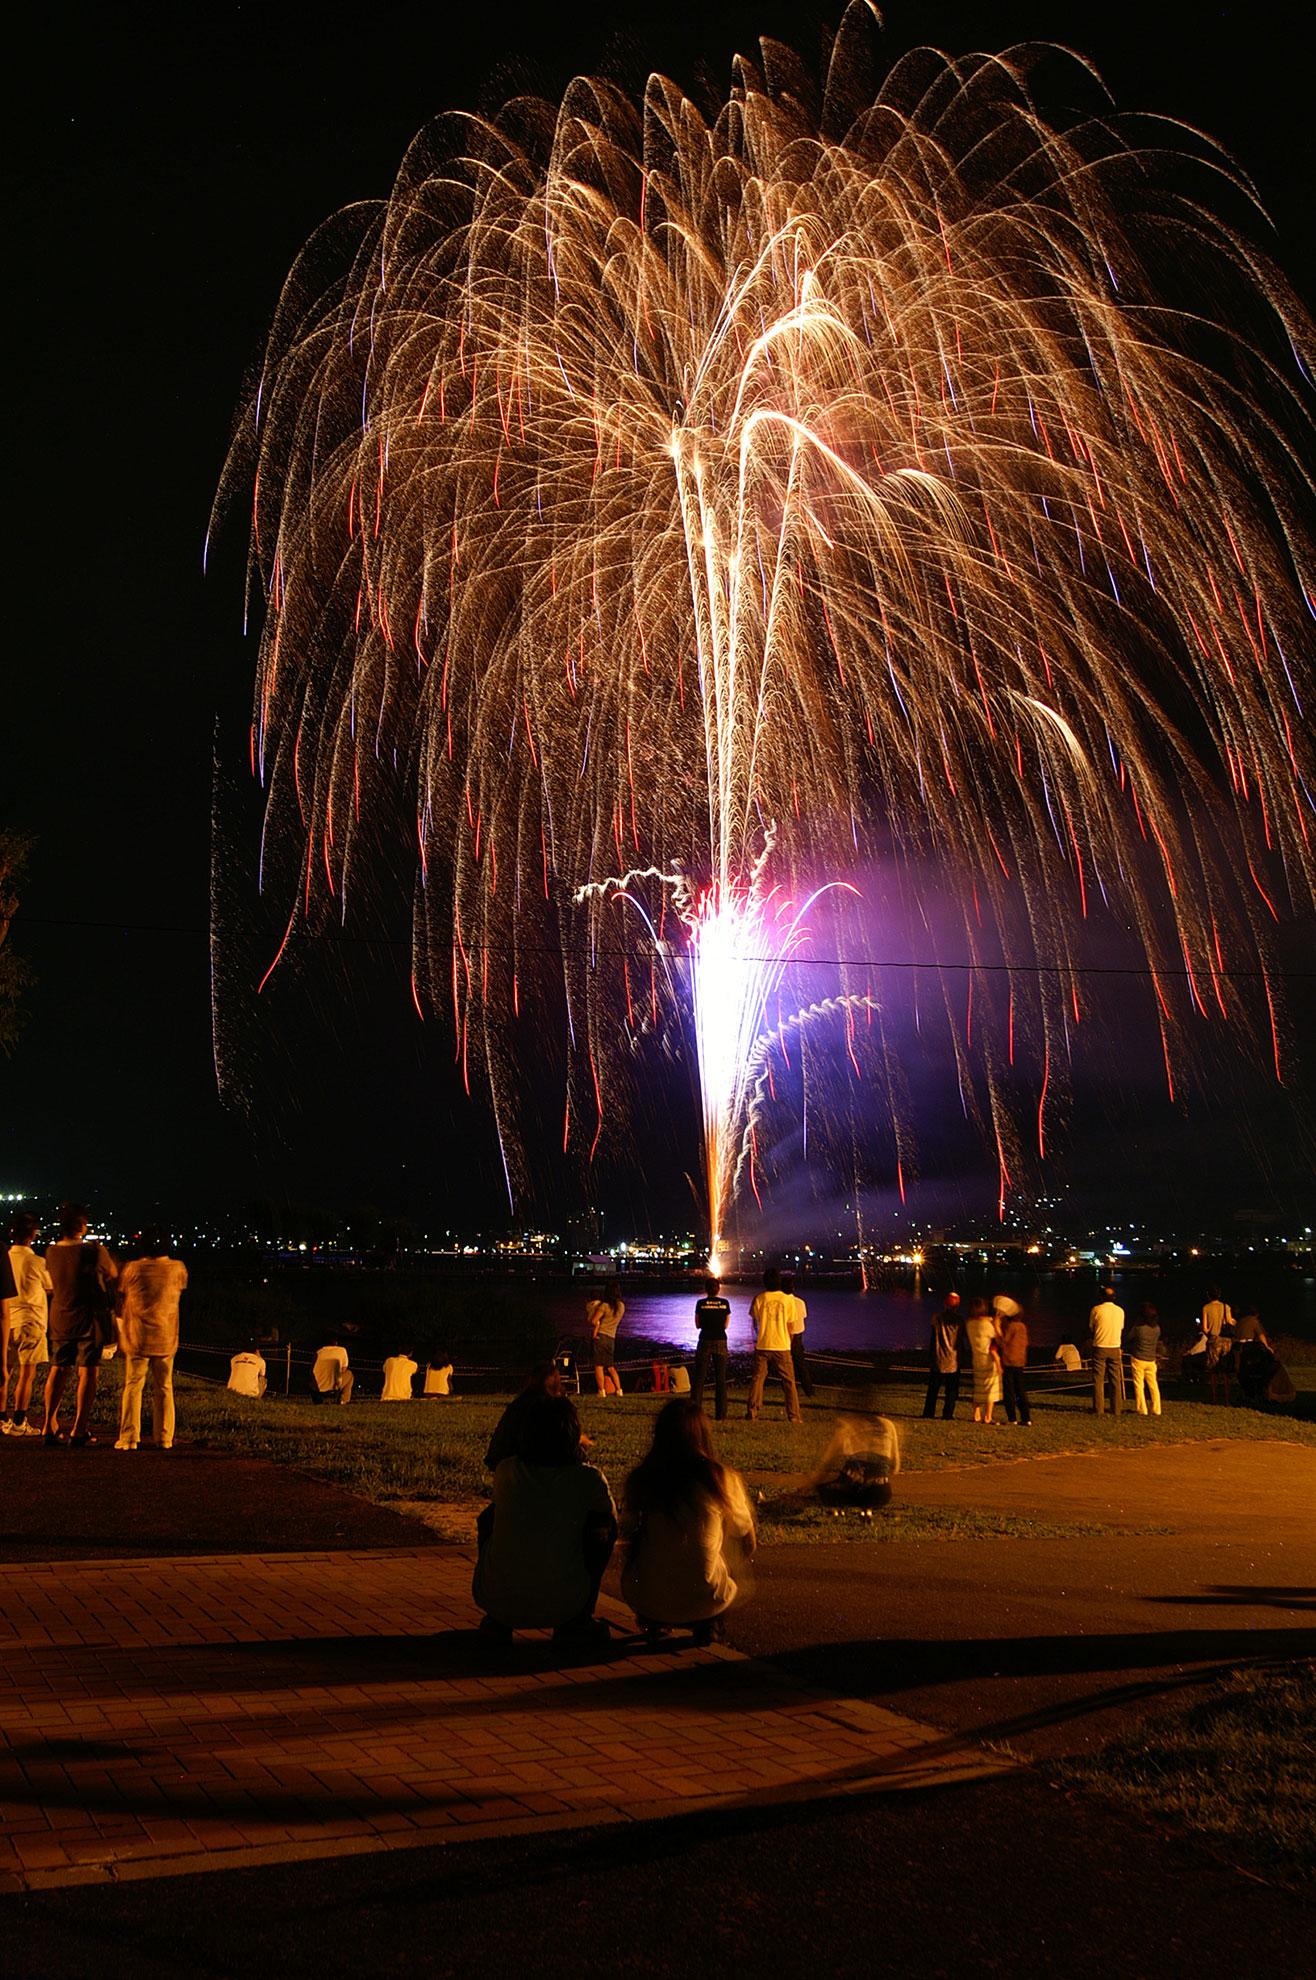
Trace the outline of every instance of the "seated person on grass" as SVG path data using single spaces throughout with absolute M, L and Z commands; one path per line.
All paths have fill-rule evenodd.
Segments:
M 350 1401 L 354 1384 L 354 1375 L 350 1368 L 348 1354 L 339 1339 L 335 1337 L 318 1351 L 312 1370 L 311 1397 L 316 1403 L 332 1401 L 336 1397 L 340 1404 L 345 1405 Z
M 453 1363 L 447 1355 L 440 1351 L 431 1357 L 426 1367 L 423 1391 L 424 1398 L 451 1397 L 452 1391 Z
M 409 1349 L 403 1348 L 383 1362 L 383 1382 L 381 1400 L 386 1401 L 408 1400 L 412 1399 L 412 1381 L 419 1368 Z
M 267 1368 L 265 1360 L 257 1347 L 253 1346 L 236 1354 L 231 1358 L 230 1371 L 227 1387 L 233 1393 L 259 1399 L 266 1393 L 267 1381 Z
M 609 1641 L 608 1625 L 593 1615 L 600 1584 L 618 1532 L 615 1508 L 604 1474 L 581 1460 L 579 1420 L 573 1403 L 566 1396 L 543 1398 L 521 1428 L 518 1454 L 503 1458 L 493 1476 L 493 1502 L 478 1519 L 479 1553 L 473 1583 L 473 1599 L 484 1614 L 479 1633 L 488 1642 L 508 1642 L 516 1628 L 552 1628 L 555 1641 L 591 1643 Z

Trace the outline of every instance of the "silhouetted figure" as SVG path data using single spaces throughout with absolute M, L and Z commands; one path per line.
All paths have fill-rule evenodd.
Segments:
M 472 1587 L 476 1604 L 485 1613 L 480 1633 L 487 1641 L 506 1642 L 516 1628 L 552 1628 L 555 1641 L 601 1642 L 610 1639 L 606 1623 L 593 1617 L 599 1586 L 617 1535 L 616 1511 L 603 1472 L 581 1461 L 579 1418 L 572 1402 L 564 1396 L 544 1398 L 529 1415 L 520 1435 L 520 1454 L 503 1458 L 493 1476 L 493 1501 L 476 1522 L 481 1545 Z
M 562 1397 L 565 1393 L 564 1375 L 556 1361 L 544 1361 L 533 1365 L 524 1389 L 506 1406 L 492 1435 L 484 1459 L 485 1468 L 492 1472 L 507 1457 L 520 1454 L 521 1438 L 530 1416 L 545 1399 Z
M 939 1389 L 943 1392 L 942 1420 L 953 1420 L 960 1387 L 959 1351 L 962 1328 L 959 1310 L 960 1296 L 951 1290 L 946 1296 L 941 1310 L 933 1316 L 930 1332 L 929 1357 L 929 1379 L 922 1414 L 925 1419 L 933 1419 Z
M 1008 1421 L 1023 1427 L 1032 1427 L 1026 1380 L 1029 1333 L 1018 1303 L 1007 1296 L 1000 1296 L 993 1304 L 997 1324 L 1003 1398 Z
M 49 1321 L 53 1367 L 47 1381 L 44 1438 L 48 1444 L 60 1441 L 58 1411 L 71 1369 L 77 1372 L 75 1414 L 69 1443 L 77 1449 L 94 1442 L 89 1427 L 103 1349 L 114 1340 L 113 1302 L 117 1263 L 101 1243 L 86 1240 L 87 1214 L 83 1206 L 69 1202 L 59 1206 L 60 1238 L 46 1249 L 46 1265 L 53 1285 Z
M 705 1282 L 705 1291 L 695 1307 L 695 1320 L 699 1333 L 696 1355 L 692 1399 L 696 1406 L 702 1409 L 704 1390 L 710 1363 L 714 1374 L 717 1421 L 724 1420 L 727 1413 L 727 1332 L 730 1315 L 729 1303 L 722 1294 L 719 1280 L 710 1276 Z

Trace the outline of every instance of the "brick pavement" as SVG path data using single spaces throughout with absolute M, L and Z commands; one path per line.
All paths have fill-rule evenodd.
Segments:
M 0 1600 L 0 1891 L 370 1851 L 795 1798 L 963 1780 L 1004 1769 L 972 1744 L 861 1701 L 827 1696 L 723 1647 L 646 1650 L 633 1641 L 565 1660 L 543 1634 L 526 1633 L 512 1650 L 490 1654 L 475 1641 L 470 1556 L 464 1549 L 433 1548 L 36 1564 L 9 1570 Z M 630 1616 L 605 1600 L 600 1611 L 625 1628 Z

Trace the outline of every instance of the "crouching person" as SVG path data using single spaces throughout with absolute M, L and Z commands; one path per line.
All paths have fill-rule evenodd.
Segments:
M 600 1584 L 618 1534 L 615 1507 L 603 1472 L 581 1460 L 581 1428 L 574 1404 L 566 1397 L 546 1397 L 528 1416 L 521 1431 L 518 1452 L 500 1461 L 493 1476 L 493 1503 L 479 1516 L 479 1555 L 473 1582 L 473 1599 L 484 1614 L 479 1633 L 488 1642 L 508 1642 L 517 1628 L 551 1628 L 555 1642 L 596 1643 L 610 1640 L 608 1625 L 594 1615 Z
M 892 1499 L 892 1481 L 900 1469 L 900 1448 L 895 1424 L 883 1415 L 864 1416 L 856 1412 L 839 1414 L 833 1437 L 810 1481 L 822 1505 L 835 1509 L 854 1509 L 865 1513 L 884 1508 Z
M 743 1480 L 716 1458 L 706 1416 L 694 1400 L 680 1399 L 665 1404 L 655 1420 L 651 1450 L 627 1479 L 623 1500 L 633 1534 L 621 1590 L 647 1637 L 658 1638 L 671 1626 L 689 1628 L 697 1643 L 709 1643 L 718 1632 L 721 1615 L 748 1593 L 748 1563 L 755 1550 L 754 1519 Z

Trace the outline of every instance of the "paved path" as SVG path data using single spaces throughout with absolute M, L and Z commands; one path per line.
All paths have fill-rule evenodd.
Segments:
M 832 1696 L 728 1649 L 648 1651 L 621 1644 L 572 1664 L 534 1635 L 492 1658 L 474 1640 L 469 1553 L 430 1548 L 34 1564 L 9 1573 L 0 1600 L 0 1818 L 0 1891 L 283 1861 L 552 1828 L 978 1778 L 1005 1769 L 973 1746 L 878 1706 Z
M 1219 1666 L 1257 1658 L 1311 1656 L 1316 1640 L 1316 1451 L 1288 1444 L 1220 1441 L 900 1475 L 899 1490 L 905 1501 L 1094 1520 L 1106 1530 L 1082 1539 L 996 1539 L 766 1548 L 761 1551 L 755 1601 L 735 1617 L 736 1644 L 793 1676 L 1043 1758 L 1093 1749 L 1144 1712 L 1192 1701 Z

